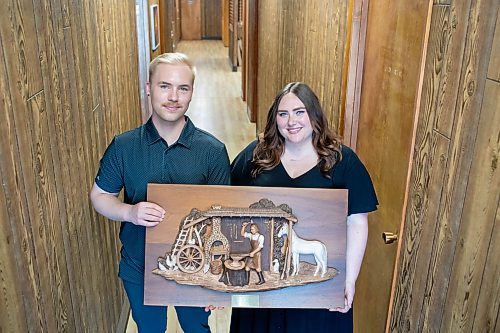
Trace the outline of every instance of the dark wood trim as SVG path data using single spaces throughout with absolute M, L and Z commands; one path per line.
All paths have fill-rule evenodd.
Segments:
M 259 53 L 258 46 L 259 48 L 258 37 L 258 8 L 259 4 L 258 0 L 247 0 L 247 14 L 245 17 L 246 22 L 245 23 L 246 30 L 245 31 L 245 60 L 244 64 L 245 66 L 246 80 L 245 84 L 247 107 L 247 112 L 251 122 L 256 122 L 257 118 L 258 92 L 258 86 L 257 82 L 258 74 L 258 61 Z
M 358 127 L 358 123 L 360 104 L 360 99 L 363 74 L 364 56 L 368 10 L 369 0 L 353 0 L 352 4 L 352 21 L 350 39 L 350 47 L 348 59 L 348 65 L 346 93 L 344 120 L 344 143 L 348 146 L 355 150 Z

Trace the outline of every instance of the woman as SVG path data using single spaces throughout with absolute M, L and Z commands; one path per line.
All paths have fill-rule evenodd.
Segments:
M 348 189 L 348 206 L 345 299 L 344 307 L 329 310 L 325 309 L 233 309 L 230 332 L 352 332 L 352 303 L 355 292 L 355 284 L 363 258 L 368 234 L 367 214 L 377 209 L 378 202 L 370 177 L 363 164 L 352 150 L 341 144 L 339 137 L 331 132 L 318 99 L 310 87 L 303 83 L 295 82 L 287 85 L 276 97 L 268 113 L 266 128 L 258 141 L 254 141 L 239 154 L 232 163 L 231 169 L 232 185 L 279 187 Z

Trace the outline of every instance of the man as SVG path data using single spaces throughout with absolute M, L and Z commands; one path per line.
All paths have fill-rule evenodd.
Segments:
M 259 280 L 255 285 L 261 285 L 265 282 L 262 271 L 261 257 L 262 251 L 264 244 L 264 236 L 260 234 L 258 226 L 250 221 L 250 222 L 242 222 L 241 235 L 250 240 L 251 250 L 249 257 L 246 262 L 245 269 L 247 273 L 247 281 L 250 281 L 250 270 L 253 269 L 256 271 Z M 246 232 L 246 226 L 250 223 L 250 233 Z
M 165 332 L 167 307 L 147 306 L 143 304 L 144 290 L 144 272 L 145 234 L 146 228 L 155 226 L 163 220 L 166 212 L 159 205 L 146 201 L 147 183 L 184 184 L 212 184 L 227 185 L 230 181 L 229 160 L 225 145 L 211 135 L 195 127 L 186 114 L 192 97 L 195 74 L 195 68 L 186 56 L 180 53 L 166 53 L 155 58 L 150 64 L 147 91 L 152 107 L 152 115 L 146 124 L 117 136 L 112 140 L 100 162 L 100 167 L 90 194 L 91 201 L 96 211 L 112 220 L 121 221 L 120 238 L 122 245 L 119 275 L 122 280 L 131 305 L 133 319 L 137 324 L 139 332 Z M 202 308 L 186 307 L 177 307 L 176 310 L 181 326 L 185 332 L 210 332 L 208 321 L 209 313 Z M 116 197 L 124 188 L 124 198 L 123 202 Z

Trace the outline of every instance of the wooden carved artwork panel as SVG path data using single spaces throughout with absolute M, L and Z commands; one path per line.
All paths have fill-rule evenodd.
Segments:
M 347 203 L 347 190 L 273 188 L 255 187 L 148 184 L 148 201 L 160 204 L 166 211 L 164 220 L 158 226 L 146 229 L 145 303 L 151 305 L 205 306 L 211 304 L 220 306 L 316 308 L 331 308 L 343 305 L 344 297 Z

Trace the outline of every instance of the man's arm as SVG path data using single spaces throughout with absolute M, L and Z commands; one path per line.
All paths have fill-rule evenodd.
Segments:
M 245 237 L 246 230 L 245 232 L 246 226 L 250 223 L 248 222 L 243 222 L 240 233 L 242 237 Z
M 150 227 L 155 226 L 163 220 L 165 212 L 163 208 L 156 204 L 148 202 L 142 202 L 132 205 L 124 203 L 117 197 L 119 193 L 110 193 L 103 190 L 96 184 L 94 182 L 90 195 L 91 201 L 95 210 L 102 215 L 112 220 L 119 221 L 126 221 L 138 225 Z
M 211 165 L 209 167 L 210 170 L 208 179 L 206 184 L 213 185 L 230 185 L 231 178 L 230 167 L 230 163 L 226 148 L 227 147 L 223 146 L 218 153 L 214 155 Z

